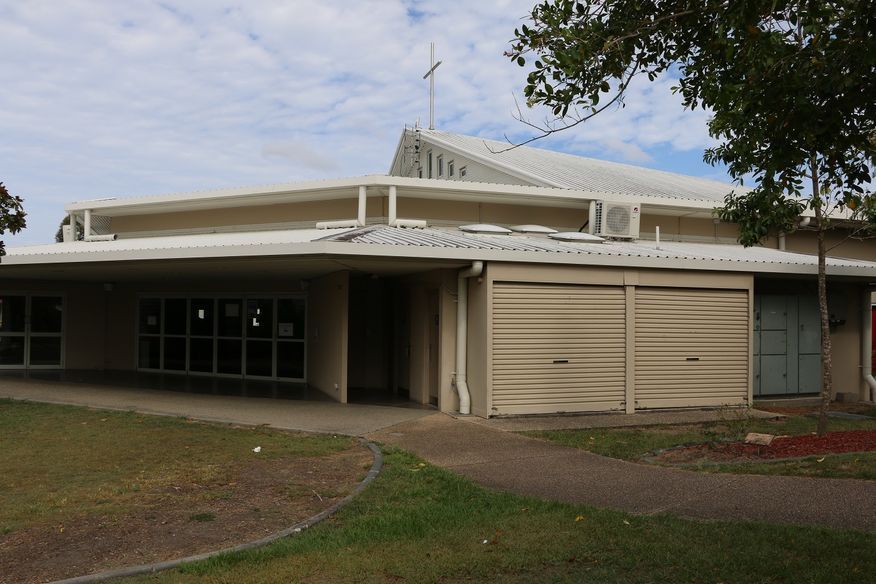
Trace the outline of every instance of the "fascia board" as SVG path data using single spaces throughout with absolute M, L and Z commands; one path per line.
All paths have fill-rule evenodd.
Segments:
M 398 186 L 400 197 L 425 198 L 448 200 L 481 200 L 486 197 L 508 203 L 541 204 L 564 201 L 570 204 L 589 202 L 596 199 L 619 203 L 641 204 L 645 207 L 658 207 L 670 209 L 711 211 L 715 205 L 706 201 L 682 201 L 678 199 L 652 197 L 646 198 L 630 195 L 549 187 L 512 185 L 373 175 L 359 177 L 272 185 L 264 187 L 246 187 L 163 195 L 73 202 L 64 207 L 66 212 L 80 212 L 88 209 L 95 213 L 113 216 L 233 207 L 241 205 L 260 205 L 351 198 L 357 197 L 355 190 L 358 186 L 375 187 Z
M 335 257 L 356 257 L 445 260 L 450 261 L 488 261 L 558 265 L 645 268 L 721 272 L 741 272 L 759 274 L 817 275 L 817 265 L 799 264 L 782 264 L 706 259 L 653 258 L 649 257 L 587 254 L 555 254 L 536 252 L 450 248 L 426 248 L 407 246 L 391 246 L 376 244 L 351 244 L 347 242 L 315 241 L 307 243 L 288 243 L 130 250 L 102 253 L 98 250 L 57 254 L 36 254 L 25 256 L 7 256 L 0 265 L 0 272 L 3 266 L 68 264 L 149 260 L 197 259 L 256 257 L 295 257 L 312 256 Z M 827 275 L 869 278 L 876 278 L 876 268 L 828 265 Z
M 391 176 L 396 165 L 400 158 L 400 153 L 402 149 L 404 142 L 408 132 L 406 127 L 401 134 L 393 157 L 389 168 L 387 174 Z

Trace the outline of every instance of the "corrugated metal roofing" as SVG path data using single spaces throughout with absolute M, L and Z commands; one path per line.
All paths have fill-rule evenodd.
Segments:
M 681 200 L 721 202 L 731 190 L 742 191 L 748 190 L 720 182 L 635 166 L 605 161 L 525 146 L 508 150 L 509 143 L 435 130 L 419 129 L 423 140 L 441 145 L 510 173 L 521 172 L 539 181 L 536 185 L 543 186 L 639 196 L 644 198 L 657 196 Z
M 326 237 L 327 233 L 334 235 L 352 231 L 352 228 L 327 230 L 323 229 L 274 230 L 270 231 L 222 233 L 144 237 L 117 240 L 113 241 L 73 242 L 13 247 L 7 248 L 7 259 L 14 261 L 15 257 L 93 253 L 97 255 L 102 253 L 152 250 L 226 247 L 235 246 L 306 243 Z
M 61 263 L 87 261 L 103 262 L 149 259 L 278 255 L 318 254 L 385 257 L 389 259 L 425 257 L 467 261 L 471 260 L 590 264 L 621 266 L 639 265 L 666 268 L 812 274 L 818 263 L 815 256 L 763 248 L 745 248 L 735 245 L 705 244 L 666 242 L 657 247 L 654 242 L 625 242 L 585 243 L 556 241 L 543 236 L 467 234 L 457 230 L 432 228 L 412 229 L 375 225 L 364 228 L 328 230 L 308 229 L 147 237 L 101 242 L 74 242 L 9 248 L 0 266 L 0 273 L 5 266 Z M 829 258 L 828 265 L 833 273 L 876 278 L 876 262 Z
M 329 236 L 323 240 L 343 240 L 351 243 L 510 251 L 670 259 L 762 264 L 775 264 L 808 266 L 817 265 L 817 256 L 759 247 L 745 248 L 739 245 L 664 242 L 658 248 L 655 242 L 608 241 L 603 243 L 565 242 L 535 236 L 470 234 L 433 228 L 421 229 L 406 229 L 375 225 L 338 236 Z M 876 268 L 876 262 L 835 258 L 828 258 L 828 265 L 833 266 Z

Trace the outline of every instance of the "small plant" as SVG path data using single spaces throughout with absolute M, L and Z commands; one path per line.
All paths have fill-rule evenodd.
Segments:
M 206 522 L 215 521 L 216 517 L 214 513 L 206 512 L 204 513 L 198 513 L 190 515 L 189 520 L 199 522 Z

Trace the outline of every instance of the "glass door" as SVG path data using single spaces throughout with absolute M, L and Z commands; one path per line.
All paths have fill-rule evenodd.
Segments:
M 273 365 L 274 333 L 274 300 L 270 298 L 251 298 L 246 300 L 246 353 L 245 360 L 246 364 L 245 373 L 246 377 L 274 377 Z
M 23 368 L 25 364 L 26 322 L 26 303 L 27 297 L 23 295 L 1 295 L 0 300 L 0 368 Z
M 30 327 L 28 341 L 28 366 L 34 368 L 56 368 L 61 366 L 62 354 L 63 297 L 58 296 L 31 296 L 30 301 Z
M 277 302 L 277 312 L 276 377 L 281 378 L 303 380 L 305 376 L 305 326 L 306 304 L 304 298 L 279 298 Z
M 218 300 L 217 319 L 217 366 L 215 371 L 219 374 L 240 376 L 242 372 L 242 355 L 243 319 L 242 300 L 238 298 L 229 299 L 225 298 Z
M 190 302 L 189 317 L 189 344 L 188 348 L 189 360 L 188 370 L 193 373 L 204 373 L 211 374 L 214 370 L 214 362 L 215 346 L 214 342 L 215 328 L 214 300 L 193 298 Z

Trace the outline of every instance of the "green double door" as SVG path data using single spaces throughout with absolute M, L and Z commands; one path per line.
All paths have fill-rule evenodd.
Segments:
M 754 353 L 754 383 L 753 392 L 755 396 L 775 396 L 818 393 L 820 389 L 821 372 L 820 351 L 820 323 L 817 300 L 814 296 L 802 295 L 765 295 L 755 296 Z

